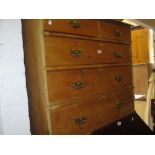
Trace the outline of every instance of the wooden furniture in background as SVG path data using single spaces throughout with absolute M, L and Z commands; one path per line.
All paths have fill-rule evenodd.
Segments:
M 151 72 L 151 64 L 136 64 L 138 65 L 133 65 L 133 80 L 134 90 L 134 94 L 138 94 L 145 95 L 145 97 L 147 96 L 148 88 L 148 80 L 150 76 Z
M 108 124 L 133 112 L 134 111 L 133 102 L 133 92 L 131 66 L 130 43 L 130 28 L 128 25 L 110 20 L 55 20 L 23 20 L 23 35 L 25 56 L 26 74 L 30 116 L 31 128 L 32 134 L 89 134 L 94 130 Z
M 149 30 L 146 28 L 140 28 L 138 29 L 133 29 L 131 32 L 131 41 L 132 53 L 133 71 L 133 78 L 134 90 L 134 94 L 147 95 L 148 87 L 148 80 L 150 75 L 151 65 L 149 62 Z
M 149 48 L 148 41 L 149 37 L 147 36 L 149 36 L 148 29 L 144 28 L 139 28 L 141 29 L 133 29 L 131 32 L 131 39 L 132 43 L 131 41 L 132 53 L 132 63 L 135 64 L 142 64 L 149 63 Z

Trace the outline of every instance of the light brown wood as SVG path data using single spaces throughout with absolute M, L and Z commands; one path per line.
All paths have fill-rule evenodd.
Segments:
M 133 102 L 134 98 L 133 89 L 131 88 L 127 88 L 127 89 L 123 91 L 117 92 L 115 100 L 116 104 L 119 104 L 117 103 L 122 102 L 123 104 L 123 106 L 119 109 L 117 109 L 117 119 L 121 118 L 133 112 L 134 112 L 134 106 Z
M 129 26 L 115 22 L 110 22 L 106 20 L 80 20 L 80 28 L 78 24 L 74 27 L 73 27 L 67 23 L 71 20 L 57 20 L 53 19 L 51 25 L 48 24 L 49 20 L 23 20 L 23 33 L 26 73 L 26 78 L 28 94 L 31 128 L 32 134 L 89 134 L 96 129 L 112 122 L 119 118 L 123 117 L 133 111 L 133 98 L 131 70 L 130 37 Z M 81 57 L 77 58 L 71 57 L 70 52 L 70 48 L 82 48 L 83 52 Z M 113 28 L 120 28 L 123 34 L 119 38 L 112 36 Z M 123 57 L 117 58 L 114 55 L 115 50 L 121 52 L 122 56 Z M 117 105 L 120 101 L 124 104 L 118 109 Z M 104 30 L 103 22 L 107 26 Z M 80 85 L 81 88 L 77 89 Z M 116 81 L 116 76 L 118 81 Z
M 108 39 L 119 40 L 126 41 L 130 42 L 131 38 L 130 37 L 130 28 L 129 26 L 125 26 L 113 24 L 105 22 L 100 22 L 100 36 L 103 38 Z
M 89 36 L 96 36 L 94 37 L 98 36 L 98 21 L 96 20 L 88 20 L 78 19 L 74 21 L 81 23 L 79 27 L 75 27 L 70 24 L 68 24 L 74 20 L 68 19 L 63 20 L 65 19 L 58 20 L 60 19 L 48 19 L 50 20 L 45 20 L 43 21 L 44 25 L 43 26 L 44 30 L 48 30 L 54 32 L 60 32 L 72 34 L 77 34 Z M 51 24 L 51 25 L 49 24 L 50 22 Z
M 148 87 L 148 81 L 150 76 L 151 70 L 151 65 L 149 64 L 138 64 L 140 65 L 136 64 L 138 65 L 133 65 L 133 77 L 134 93 L 136 94 L 147 95 Z
M 101 105 L 100 103 L 98 107 L 99 111 L 99 123 L 102 128 L 103 124 L 106 125 L 120 118 L 121 117 L 123 117 L 128 114 L 132 112 L 131 111 L 133 112 L 133 92 L 131 87 L 127 87 L 127 88 L 123 90 L 123 89 L 114 93 L 113 93 L 106 95 L 101 95 L 103 96 L 99 97 L 99 100 L 101 100 Z M 117 106 L 117 104 L 120 102 L 122 102 L 124 105 L 118 109 Z M 123 111 L 126 110 L 126 113 Z M 132 106 L 132 108 L 128 109 Z
M 133 64 L 138 64 L 149 63 L 149 56 L 148 41 L 148 29 L 144 28 L 140 29 L 136 29 L 131 31 L 131 35 L 132 45 L 131 43 L 132 51 L 132 60 Z
M 52 132 L 54 134 L 81 134 L 81 131 L 79 125 L 75 123 L 75 119 L 79 117 L 79 110 L 77 104 L 75 104 L 61 109 L 53 110 L 50 115 L 51 116 Z
M 124 90 L 131 89 L 131 93 L 125 94 L 128 96 L 125 96 L 129 98 L 129 95 L 130 97 L 130 98 L 134 98 L 134 96 L 132 95 L 130 95 L 132 93 L 133 95 L 133 89 L 135 88 L 131 85 L 126 85 L 128 86 L 124 86 L 117 89 L 113 89 L 106 92 L 105 91 L 104 96 L 106 95 L 107 97 L 110 93 L 110 96 L 112 94 L 116 94 L 116 92 L 118 92 L 122 91 L 122 88 Z M 70 102 L 68 102 L 61 104 L 57 104 L 49 106 L 48 109 L 50 111 L 55 110 L 59 108 L 62 108 L 67 106 L 72 105 L 78 102 L 83 102 L 83 99 L 84 98 L 79 98 L 79 99 L 74 100 Z M 94 97 L 98 95 L 98 96 L 102 96 L 103 94 L 103 93 L 98 93 L 100 94 L 95 95 L 97 94 L 93 94 L 90 96 L 85 97 L 84 99 L 87 100 L 91 99 L 90 98 L 90 97 Z
M 65 69 L 69 70 L 74 69 L 89 68 L 95 68 L 110 67 L 125 66 L 129 66 L 132 64 L 130 63 L 121 63 L 117 64 L 111 63 L 113 64 L 101 64 L 87 65 L 79 65 L 75 66 L 77 65 L 65 66 L 56 66 L 46 67 L 46 70 L 48 71 L 63 70 L 67 70 Z
M 90 96 L 93 94 L 102 93 L 100 92 L 105 92 L 112 89 L 117 89 L 124 86 L 125 85 L 131 85 L 131 70 L 130 66 L 123 66 L 121 67 L 102 68 L 92 69 L 82 69 L 74 70 L 54 71 L 50 71 L 47 73 L 48 81 L 49 99 L 50 105 L 55 104 L 61 103 L 62 105 L 67 99 L 67 101 L 85 97 Z M 81 82 L 83 86 L 83 88 L 77 89 L 72 85 L 77 82 Z M 121 76 L 122 80 L 123 81 L 118 82 L 115 78 L 117 76 Z
M 46 74 L 44 66 L 45 66 L 45 61 L 43 57 L 43 52 L 44 54 L 43 48 L 43 44 L 41 29 L 41 24 L 39 20 L 24 20 L 22 21 L 23 27 L 23 34 L 24 50 L 25 62 L 26 72 L 26 76 L 28 95 L 29 111 L 30 115 L 31 133 L 34 134 L 48 134 L 49 132 L 47 121 L 46 105 L 47 100 L 46 93 Z
M 63 33 L 53 32 L 45 30 L 44 30 L 43 34 L 46 36 L 50 36 L 61 37 L 65 38 L 63 37 L 67 38 L 65 37 L 69 38 L 76 39 L 74 38 L 79 39 L 89 40 L 96 41 L 106 42 L 113 43 L 117 43 L 130 45 L 131 41 L 130 39 L 130 41 L 120 40 L 116 40 L 108 38 L 104 38 L 100 36 L 98 37 L 84 36 L 72 34 Z
M 56 66 L 75 65 L 92 64 L 111 63 L 119 63 L 130 62 L 130 52 L 129 45 L 119 44 L 110 43 L 84 40 L 76 39 L 58 37 L 46 36 L 44 37 L 45 41 L 46 61 L 47 66 Z M 79 55 L 75 55 L 75 53 L 78 49 Z M 120 57 L 116 54 L 121 54 L 121 56 Z
M 134 111 L 133 110 L 132 104 L 133 100 L 131 97 L 133 96 L 133 92 L 131 87 L 129 87 L 125 90 L 126 91 L 122 90 L 120 92 L 116 92 L 113 94 L 106 95 L 104 94 L 92 97 L 86 100 L 84 100 L 75 104 L 71 106 L 67 106 L 64 108 L 60 108 L 56 110 L 51 111 L 51 118 L 53 125 L 53 133 L 56 134 L 87 134 L 98 128 L 108 124 L 120 118 L 125 116 L 130 113 Z M 120 101 L 126 103 L 119 109 L 117 109 L 117 105 Z M 86 119 L 81 123 L 77 123 L 77 119 L 79 118 L 82 117 Z M 126 95 L 129 94 L 131 95 Z M 65 125 L 68 124 L 67 126 Z

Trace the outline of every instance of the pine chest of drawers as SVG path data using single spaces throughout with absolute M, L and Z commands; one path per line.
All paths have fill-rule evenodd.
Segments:
M 65 19 L 67 20 L 48 19 L 50 20 L 22 20 L 23 30 L 23 36 L 25 56 L 26 75 L 27 83 L 31 129 L 32 134 L 89 134 L 96 129 L 104 126 L 133 112 L 134 111 L 133 102 L 133 94 L 131 61 L 130 48 L 130 28 L 128 25 L 110 20 L 87 20 L 83 19 L 73 20 Z

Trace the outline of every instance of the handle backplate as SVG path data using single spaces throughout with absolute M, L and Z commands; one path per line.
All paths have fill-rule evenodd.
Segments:
M 69 22 L 69 26 L 70 25 L 75 28 L 80 28 L 81 26 L 81 24 L 79 20 L 72 20 Z
M 83 50 L 81 49 L 71 49 L 71 55 L 74 57 L 79 57 L 83 55 Z
M 85 87 L 85 82 L 81 81 L 77 81 L 73 83 L 72 86 L 73 88 L 80 89 L 84 87 Z
M 87 122 L 87 117 L 81 116 L 75 119 L 75 124 L 81 125 Z
M 117 104 L 117 108 L 118 110 L 124 106 L 126 104 L 123 102 L 119 101 Z
M 122 56 L 122 52 L 118 51 L 115 51 L 114 54 L 116 58 L 121 58 Z
M 114 29 L 113 32 L 116 36 L 121 36 L 122 34 L 122 32 L 118 29 Z
M 121 82 L 123 80 L 123 76 L 121 75 L 116 75 L 115 78 L 116 81 Z

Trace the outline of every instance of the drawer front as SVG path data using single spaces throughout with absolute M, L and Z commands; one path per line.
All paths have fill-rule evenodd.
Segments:
M 99 128 L 104 126 L 105 125 L 109 124 L 116 120 L 117 116 L 116 103 L 115 98 L 116 100 L 116 96 L 115 94 L 112 94 L 108 95 L 104 95 L 100 97 L 99 96 L 100 104 L 98 105 L 98 109 L 99 125 L 100 127 Z
M 94 130 L 99 128 L 114 121 L 117 115 L 116 114 L 116 106 L 114 100 L 114 94 L 109 94 L 111 95 L 105 95 L 101 96 L 101 95 L 93 97 L 91 97 L 87 100 L 84 101 L 83 104 L 79 104 L 80 116 L 81 116 L 87 119 L 86 120 L 81 126 L 82 134 L 89 134 L 94 131 Z
M 126 26 L 117 25 L 109 23 L 104 22 L 100 22 L 100 34 L 102 38 L 108 39 L 112 39 L 116 40 L 125 41 L 129 42 L 131 39 L 130 28 Z
M 86 40 L 74 39 L 59 37 L 45 36 L 44 38 L 45 44 L 46 60 L 46 64 L 47 66 L 76 65 L 91 64 L 112 63 L 123 63 L 130 62 L 130 52 L 129 45 L 110 43 L 104 42 L 90 41 Z
M 76 121 L 79 117 L 79 112 L 78 105 L 73 105 L 71 106 L 67 106 L 67 107 L 56 110 L 51 111 L 50 115 L 52 127 L 52 134 L 80 134 L 81 132 L 80 127 Z
M 51 111 L 50 115 L 51 119 L 52 129 L 52 134 L 72 134 L 70 135 L 77 134 L 87 134 L 99 127 L 98 124 L 98 98 L 92 98 L 92 100 L 90 100 L 90 99 L 83 102 L 62 108 L 55 110 Z
M 102 104 L 99 102 L 103 102 L 99 100 L 99 96 L 94 96 L 96 97 L 91 97 L 86 100 L 79 102 L 79 116 L 84 119 L 83 120 L 81 124 L 80 122 L 80 127 L 82 135 L 83 134 L 89 134 L 94 130 L 100 127 L 99 124 L 99 104 Z
M 101 104 L 99 104 L 98 109 L 99 121 L 100 127 L 101 127 L 108 124 L 113 122 L 113 121 L 117 120 L 122 117 L 129 114 L 129 113 L 133 112 L 134 109 L 133 104 L 133 89 L 130 87 L 126 88 L 124 88 L 124 89 L 116 93 L 111 94 L 107 95 L 102 95 L 104 96 L 99 97 Z
M 131 85 L 132 82 L 131 77 L 131 67 L 129 66 L 123 66 L 121 67 L 114 67 L 86 69 L 67 70 L 59 71 L 51 71 L 47 72 L 48 84 L 48 89 L 49 101 L 51 105 L 61 103 L 63 104 L 64 101 L 74 100 L 80 98 L 91 96 L 93 94 L 101 93 L 104 92 L 109 91 L 112 89 L 118 89 L 125 85 Z
M 128 100 L 127 100 L 123 102 L 123 106 L 119 109 L 117 109 L 117 118 L 119 119 L 128 115 L 129 114 L 134 112 L 134 104 L 133 99 L 131 100 L 132 99 Z
M 98 127 L 98 107 L 97 109 L 98 103 L 98 98 L 91 98 L 91 101 L 90 99 L 83 102 L 62 108 L 55 110 L 51 111 L 50 115 L 51 119 L 52 129 L 52 134 L 87 134 Z
M 127 89 L 123 91 L 117 93 L 116 96 L 116 101 L 115 99 L 116 104 L 117 114 L 117 119 L 119 119 L 133 112 L 134 110 L 134 101 L 133 103 L 134 99 L 134 96 L 132 88 L 128 89 Z
M 120 94 L 116 93 L 105 95 L 99 95 L 92 97 L 91 97 L 86 100 L 79 102 L 78 103 L 71 106 L 68 106 L 64 108 L 59 108 L 61 109 L 51 111 L 51 118 L 52 128 L 53 134 L 90 134 L 92 131 L 110 123 L 111 123 L 119 118 L 128 114 L 131 112 L 131 107 L 129 110 L 128 105 L 131 104 L 132 106 L 131 100 L 131 98 L 129 103 L 129 99 L 127 95 L 126 97 L 126 94 L 132 94 L 132 89 L 130 88 L 124 88 L 124 90 L 119 92 L 119 93 Z M 123 108 L 121 107 L 118 111 L 118 104 L 117 106 L 118 101 L 122 101 L 122 100 L 127 103 L 125 104 Z
M 92 36 L 97 37 L 98 35 L 98 21 L 96 20 L 79 19 L 76 20 L 68 19 L 51 19 L 47 20 L 43 20 L 43 29 L 46 30 L 47 30 L 55 32 L 59 32 L 73 34 L 77 34 L 81 35 Z

